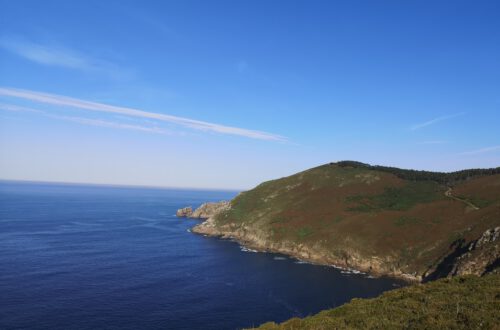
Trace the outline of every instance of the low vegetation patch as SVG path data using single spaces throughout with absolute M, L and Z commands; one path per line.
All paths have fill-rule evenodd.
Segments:
M 419 219 L 415 217 L 407 216 L 402 216 L 396 219 L 395 218 L 394 224 L 397 226 L 402 226 L 411 224 L 415 224 L 419 222 Z
M 299 239 L 303 239 L 313 233 L 312 229 L 305 227 L 307 228 L 300 228 L 297 232 Z
M 269 322 L 257 328 L 262 330 L 333 329 L 499 329 L 500 323 L 500 275 L 489 275 L 482 277 L 469 276 L 450 279 L 444 279 L 422 285 L 416 285 L 400 289 L 389 291 L 374 299 L 354 299 L 349 303 L 334 309 L 323 311 L 318 314 L 303 319 L 293 318 L 280 324 Z
M 387 187 L 382 194 L 376 195 L 357 195 L 348 197 L 346 201 L 358 204 L 348 209 L 352 211 L 367 212 L 371 212 L 385 210 L 389 210 L 398 211 L 407 210 L 420 203 L 428 203 L 442 198 L 442 193 L 443 189 L 431 182 L 420 182 L 416 183 L 408 183 L 403 187 L 399 188 L 395 187 Z

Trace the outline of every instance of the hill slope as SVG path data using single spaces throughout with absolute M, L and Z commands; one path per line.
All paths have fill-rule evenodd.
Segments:
M 193 229 L 194 232 L 236 239 L 254 248 L 271 251 L 277 251 L 310 261 L 417 280 L 433 279 L 451 274 L 484 273 L 498 267 L 499 250 L 498 245 L 500 228 L 500 168 L 484 170 L 469 170 L 452 173 L 421 172 L 369 165 L 355 162 L 340 162 L 321 166 L 284 178 L 267 182 L 237 196 L 228 208 Z
M 294 318 L 278 325 L 273 322 L 266 323 L 257 329 L 264 330 L 311 329 L 317 330 L 326 329 L 489 329 L 500 327 L 500 275 L 489 275 L 483 277 L 469 276 L 450 279 L 444 279 L 422 285 L 417 285 L 395 290 L 389 291 L 374 299 L 354 299 L 349 303 L 334 309 L 323 311 L 313 316 L 302 319 Z

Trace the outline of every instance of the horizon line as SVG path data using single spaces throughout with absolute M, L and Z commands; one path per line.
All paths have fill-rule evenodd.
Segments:
M 163 190 L 186 190 L 209 191 L 216 191 L 239 192 L 250 190 L 248 189 L 226 188 L 216 188 L 194 187 L 188 187 L 168 186 L 156 185 L 134 184 L 126 184 L 102 183 L 88 182 L 66 181 L 39 180 L 25 179 L 10 179 L 0 178 L 0 183 L 6 182 L 26 184 L 32 183 L 35 184 L 42 184 L 65 185 L 94 186 L 99 186 L 113 188 L 111 187 L 120 188 L 129 188 L 136 189 L 145 188 Z
M 144 188 L 164 190 L 187 190 L 210 191 L 217 191 L 240 192 L 247 191 L 255 188 L 260 184 L 269 180 L 260 182 L 255 185 L 251 188 L 232 188 L 210 187 L 196 187 L 184 186 L 186 187 L 157 185 L 139 184 L 115 183 L 77 182 L 79 181 L 60 181 L 44 180 L 22 179 L 14 179 L 0 178 L 0 182 L 27 183 L 55 184 L 64 185 L 100 186 L 106 187 L 127 188 Z M 438 173 L 453 173 L 468 170 L 483 169 L 496 169 L 500 167 L 500 165 L 496 167 L 486 167 L 464 168 L 455 170 L 443 171 L 424 169 L 405 168 L 392 165 L 371 164 L 367 162 L 358 162 L 373 167 L 388 167 L 404 170 L 429 172 Z M 347 161 L 357 162 L 359 161 L 347 160 L 337 160 L 306 168 L 290 175 L 293 175 L 319 167 Z M 288 177 L 288 176 L 278 178 L 273 179 L 269 179 L 272 180 Z M 375 168 L 371 169 L 374 170 L 378 170 Z

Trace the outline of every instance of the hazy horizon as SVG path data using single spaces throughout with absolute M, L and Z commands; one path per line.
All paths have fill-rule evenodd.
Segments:
M 30 183 L 50 184 L 73 185 L 105 186 L 110 187 L 150 188 L 157 189 L 168 189 L 191 190 L 199 190 L 232 191 L 237 191 L 237 192 L 249 190 L 256 186 L 248 187 L 232 188 L 210 187 L 184 186 L 176 186 L 154 185 L 128 184 L 119 183 L 93 182 L 62 181 L 47 181 L 41 180 L 19 179 L 8 179 L 0 178 L 0 182 Z M 378 164 L 369 164 L 372 165 L 388 166 L 390 165 Z M 417 169 L 423 171 L 428 171 L 425 169 Z M 465 170 L 470 168 L 465 168 L 460 170 Z M 278 179 L 282 177 L 277 177 L 273 179 Z M 454 172 L 452 171 L 443 171 L 446 172 Z M 321 164 L 317 166 L 325 165 Z M 409 167 L 404 169 L 410 169 Z
M 11 180 L 175 188 L 247 190 L 261 183 L 331 162 L 347 160 L 419 170 L 446 171 L 500 166 L 500 78 L 499 1 L 484 1 L 359 2 L 289 1 L 285 2 L 223 1 L 143 2 L 133 1 L 81 2 L 20 0 L 16 1 L 0 0 L 0 180 Z

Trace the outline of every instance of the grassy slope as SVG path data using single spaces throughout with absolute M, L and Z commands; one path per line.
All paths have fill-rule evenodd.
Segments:
M 444 196 L 447 186 L 431 181 L 410 181 L 402 179 L 393 174 L 369 168 L 344 167 L 333 164 L 328 164 L 284 178 L 263 183 L 254 189 L 241 194 L 233 200 L 231 210 L 220 214 L 215 220 L 217 227 L 244 228 L 264 237 L 269 242 L 291 242 L 295 244 L 312 247 L 336 258 L 345 258 L 349 261 L 349 256 L 360 256 L 365 259 L 382 260 L 387 268 L 399 269 L 408 274 L 422 274 L 446 255 L 452 242 L 460 238 L 467 240 L 477 239 L 486 229 L 500 225 L 500 174 L 476 178 L 454 185 L 453 194 L 474 202 L 480 206 L 481 210 L 472 210 L 465 204 Z
M 302 319 L 294 318 L 279 325 L 272 322 L 262 325 L 259 329 L 264 330 L 309 329 L 413 329 L 500 329 L 500 275 L 489 275 L 484 277 L 467 276 L 450 279 L 444 279 L 422 285 L 416 285 L 400 289 L 389 291 L 374 299 L 354 299 L 349 303 L 334 309 L 323 311 L 313 316 Z

